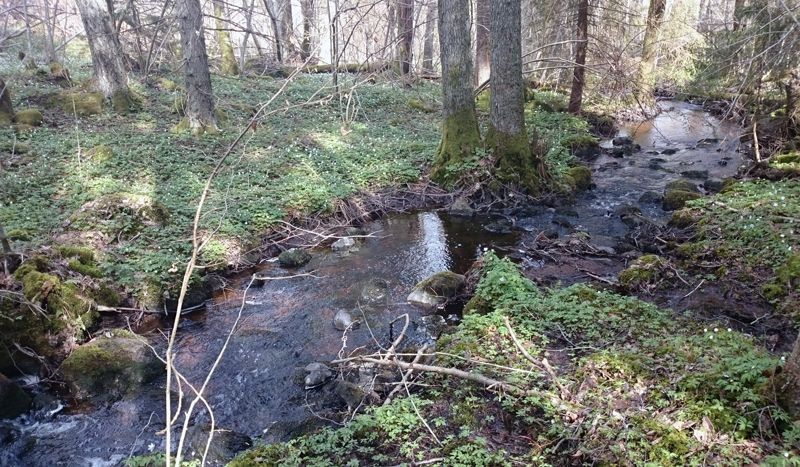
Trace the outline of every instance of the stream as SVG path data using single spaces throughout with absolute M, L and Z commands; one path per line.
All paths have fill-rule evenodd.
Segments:
M 670 216 L 656 202 L 638 202 L 647 191 L 661 193 L 666 183 L 680 179 L 686 170 L 708 171 L 708 178 L 720 180 L 735 174 L 742 160 L 738 151 L 738 126 L 712 117 L 695 105 L 662 101 L 665 111 L 653 121 L 620 129 L 620 136 L 630 136 L 642 150 L 619 158 L 605 152 L 590 162 L 595 188 L 578 198 L 575 206 L 534 208 L 514 215 L 515 231 L 501 235 L 484 229 L 499 217 L 455 218 L 440 210 L 389 216 L 365 225 L 366 235 L 352 252 L 315 251 L 310 263 L 300 268 L 284 269 L 275 262 L 264 262 L 257 275 L 270 278 L 246 289 L 250 277 L 233 278 L 226 291 L 204 310 L 184 316 L 179 328 L 176 365 L 188 380 L 199 386 L 219 353 L 229 332 L 234 329 L 228 347 L 205 393 L 217 426 L 267 441 L 285 440 L 319 421 L 311 410 L 327 407 L 323 390 L 305 390 L 303 381 L 308 363 L 331 360 L 377 341 L 386 347 L 397 332 L 389 323 L 406 312 L 411 317 L 412 339 L 429 340 L 427 320 L 404 300 L 415 283 L 438 271 L 449 270 L 463 274 L 487 247 L 510 251 L 527 235 L 551 229 L 563 237 L 576 230 L 587 232 L 594 244 L 615 249 L 630 227 L 615 213 L 621 206 L 638 206 L 644 217 L 663 224 Z M 164 428 L 164 381 L 147 388 L 137 399 L 120 401 L 106 407 L 94 408 L 40 395 L 44 408 L 0 426 L 0 466 L 117 466 L 130 456 L 165 450 L 165 437 L 155 433 Z M 346 342 L 332 324 L 334 314 L 344 307 L 363 323 L 358 329 L 348 331 Z M 522 261 L 528 272 L 544 266 L 542 261 Z M 199 409 L 194 424 L 208 423 L 208 413 Z M 164 343 L 159 329 L 147 334 L 151 341 Z M 582 279 L 573 272 L 557 279 L 572 282 Z M 702 187 L 703 179 L 689 179 Z M 602 146 L 612 148 L 610 140 Z

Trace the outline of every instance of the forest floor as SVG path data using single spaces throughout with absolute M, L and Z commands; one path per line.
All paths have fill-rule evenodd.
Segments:
M 510 262 L 486 255 L 475 294 L 484 302 L 485 314 L 473 313 L 437 343 L 436 370 L 409 376 L 409 396 L 352 418 L 346 427 L 310 434 L 287 443 L 261 446 L 235 460 L 233 465 L 701 465 L 799 465 L 800 426 L 780 408 L 773 377 L 792 334 L 777 345 L 751 327 L 731 325 L 730 317 L 752 324 L 761 319 L 753 310 L 781 316 L 780 325 L 795 321 L 800 259 L 792 248 L 800 244 L 800 186 L 791 160 L 778 181 L 758 179 L 735 185 L 728 193 L 689 205 L 685 233 L 653 233 L 672 245 L 668 255 L 640 257 L 615 284 L 537 287 Z M 16 110 L 38 108 L 45 117 L 42 126 L 0 130 L 3 169 L 0 217 L 17 253 L 59 255 L 54 246 L 90 246 L 95 254 L 90 268 L 61 257 L 63 280 L 106 283 L 121 291 L 129 307 L 160 302 L 161 297 L 175 298 L 191 249 L 192 221 L 204 183 L 238 133 L 245 134 L 213 181 L 200 226 L 201 237 L 211 239 L 200 255 L 204 273 L 229 271 L 258 262 L 269 249 L 298 233 L 286 226 L 347 225 L 362 208 L 366 216 L 425 203 L 426 174 L 439 140 L 440 88 L 429 82 L 406 86 L 396 82 L 341 75 L 344 93 L 333 100 L 328 76 L 300 75 L 284 89 L 282 80 L 264 77 L 243 80 L 214 77 L 214 92 L 226 117 L 222 136 L 197 138 L 169 131 L 179 120 L 180 89 L 165 75 L 133 88 L 142 98 L 142 110 L 124 116 L 101 111 L 77 117 L 68 110 L 82 99 L 79 87 L 63 87 L 42 75 L 20 72 L 5 75 Z M 532 109 L 526 118 L 547 144 L 554 190 L 563 188 L 562 175 L 577 160 L 569 155 L 568 142 L 586 136 L 586 124 L 566 115 Z M 708 301 L 674 310 L 638 299 L 662 292 L 693 298 L 714 288 Z M 279 93 L 263 120 L 250 127 L 252 112 Z M 734 309 L 741 315 L 717 312 L 745 297 L 759 306 Z M 483 382 L 467 381 L 456 370 L 489 378 Z M 541 97 L 549 103 L 566 97 L 550 92 Z M 393 366 L 394 355 L 373 355 Z M 416 195 L 396 202 L 403 189 Z

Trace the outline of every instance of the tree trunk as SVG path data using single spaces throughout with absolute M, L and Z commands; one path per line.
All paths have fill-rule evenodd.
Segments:
M 240 71 L 233 48 L 229 32 L 226 29 L 226 25 L 224 20 L 225 16 L 225 12 L 223 0 L 213 0 L 214 15 L 217 32 L 217 39 L 219 44 L 221 59 L 221 73 L 230 76 L 238 76 Z
M 474 153 L 474 151 L 481 143 L 473 95 L 469 15 L 469 0 L 439 0 L 438 8 L 439 35 L 442 66 L 443 122 L 442 137 L 437 152 L 436 165 L 432 173 L 432 179 L 445 186 L 452 186 L 456 184 L 458 175 L 452 169 Z
M 777 393 L 780 404 L 793 416 L 800 416 L 800 338 L 798 338 L 794 345 L 792 353 L 787 360 L 782 372 L 777 375 L 776 380 Z
M 398 0 L 399 18 L 399 29 L 400 43 L 399 58 L 401 66 L 401 71 L 402 75 L 406 75 L 411 71 L 412 51 L 412 46 L 414 31 L 413 25 L 414 5 L 414 0 Z
M 575 63 L 572 86 L 569 103 L 568 111 L 576 115 L 580 115 L 582 103 L 582 98 L 585 82 L 585 66 L 586 54 L 588 43 L 588 10 L 589 4 L 588 0 L 579 0 L 577 24 L 577 41 L 575 55 Z
M 435 3 L 431 3 L 427 6 L 425 32 L 423 47 L 423 60 L 422 62 L 423 72 L 429 74 L 435 74 L 435 71 L 433 63 L 434 47 L 434 39 L 436 24 L 436 7 Z
M 314 0 L 301 0 L 300 4 L 303 18 L 303 34 L 301 46 L 301 59 L 305 62 L 310 58 L 313 44 L 313 29 L 316 22 L 316 5 Z
M 476 0 L 476 14 L 475 19 L 476 25 L 475 82 L 475 86 L 479 86 L 489 80 L 491 68 L 490 63 L 490 9 L 489 0 Z
M 282 0 L 283 2 L 280 6 L 280 24 L 282 31 L 283 46 L 286 60 L 296 58 L 297 46 L 296 48 L 297 42 L 294 36 L 293 11 L 292 11 L 291 0 Z
M 185 118 L 179 125 L 177 129 L 187 129 L 197 136 L 205 133 L 218 134 L 219 130 L 216 122 L 214 104 L 205 43 L 202 12 L 199 0 L 178 0 L 177 4 L 182 48 L 183 53 L 187 99 L 185 110 Z
M 518 183 L 532 194 L 538 194 L 539 184 L 536 176 L 537 164 L 533 159 L 524 120 L 524 87 L 522 77 L 521 38 L 521 0 L 490 0 L 490 28 L 492 35 L 490 51 L 491 67 L 490 90 L 491 88 L 490 123 L 486 139 L 486 146 L 493 149 L 493 154 L 497 161 L 496 177 L 503 183 Z
M 642 55 L 638 73 L 639 80 L 639 92 L 640 104 L 644 106 L 643 110 L 647 115 L 653 110 L 645 107 L 651 107 L 654 103 L 653 92 L 655 77 L 655 67 L 657 62 L 658 38 L 666 7 L 666 0 L 650 0 L 642 51 Z
M 2 76 L 0 76 L 0 128 L 7 128 L 12 124 L 14 116 L 14 110 L 9 91 L 5 82 Z
M 271 0 L 263 0 L 263 5 L 272 26 L 274 37 L 274 42 L 277 62 L 282 63 L 283 61 L 283 51 L 281 35 L 281 30 L 275 10 L 271 4 Z
M 93 71 L 91 86 L 106 98 L 111 100 L 113 108 L 118 112 L 124 113 L 136 108 L 138 101 L 129 89 L 127 82 L 127 77 L 123 60 L 123 54 L 106 0 L 76 0 L 77 4 L 87 37 L 92 59 Z

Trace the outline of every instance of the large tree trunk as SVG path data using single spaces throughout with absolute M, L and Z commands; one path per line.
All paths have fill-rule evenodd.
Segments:
M 187 97 L 184 120 L 179 125 L 178 129 L 187 129 L 197 136 L 206 133 L 215 134 L 219 133 L 215 115 L 213 96 L 202 22 L 202 12 L 199 0 L 178 0 L 180 34 L 183 54 Z
M 271 4 L 271 0 L 263 0 L 263 5 L 271 24 L 273 30 L 276 58 L 279 63 L 282 63 L 284 58 L 282 40 L 278 17 L 275 6 Z
M 293 13 L 292 11 L 291 0 L 283 0 L 280 4 L 280 23 L 285 59 L 296 59 L 297 47 L 297 41 L 294 35 Z
M 539 184 L 536 174 L 538 162 L 533 159 L 524 120 L 524 87 L 522 77 L 521 38 L 521 0 L 491 0 L 490 7 L 492 37 L 490 51 L 491 67 L 490 90 L 491 88 L 490 123 L 486 139 L 487 147 L 492 148 L 494 156 L 497 160 L 496 176 L 501 182 L 519 184 L 533 194 L 538 194 Z
M 124 113 L 136 108 L 138 101 L 131 92 L 128 86 L 122 51 L 108 5 L 105 0 L 76 0 L 87 37 L 92 59 L 93 69 L 93 75 L 90 86 L 101 93 L 105 98 L 110 99 L 115 110 Z
M 788 359 L 782 372 L 777 375 L 776 382 L 778 398 L 782 406 L 794 416 L 800 416 L 800 338 L 798 338 L 794 345 L 792 353 Z
M 401 66 L 401 74 L 406 75 L 410 72 L 412 57 L 412 44 L 414 32 L 413 24 L 414 4 L 414 0 L 398 0 L 399 18 L 399 29 L 400 43 L 399 58 Z
M 422 64 L 423 72 L 431 75 L 435 73 L 433 62 L 434 48 L 434 38 L 436 26 L 436 3 L 431 3 L 427 5 L 425 32 L 423 47 L 423 59 Z
M 581 111 L 583 93 L 585 82 L 585 68 L 586 54 L 588 43 L 588 10 L 589 4 L 588 0 L 579 0 L 577 24 L 577 41 L 575 55 L 575 64 L 571 91 L 568 110 L 572 114 L 579 115 Z
M 235 56 L 229 32 L 227 31 L 225 21 L 225 10 L 223 0 L 213 0 L 214 15 L 217 32 L 217 39 L 219 44 L 221 59 L 221 71 L 223 75 L 235 76 L 239 75 L 240 70 Z
M 476 0 L 476 15 L 475 19 L 476 25 L 475 81 L 474 85 L 479 86 L 489 80 L 491 68 L 490 63 L 490 11 L 489 0 Z
M 650 0 L 645 33 L 643 41 L 641 62 L 638 71 L 639 97 L 643 112 L 648 116 L 652 115 L 654 103 L 653 90 L 655 82 L 655 69 L 657 61 L 658 39 L 666 7 L 666 0 Z
M 473 154 L 475 150 L 481 143 L 473 96 L 469 14 L 469 0 L 439 0 L 438 7 L 439 35 L 442 66 L 443 114 L 444 118 L 441 141 L 437 150 L 436 166 L 432 174 L 433 180 L 446 186 L 452 186 L 458 181 L 453 171 L 447 169 L 458 165 Z
M 301 58 L 304 62 L 309 60 L 312 51 L 314 34 L 313 31 L 317 18 L 316 11 L 316 5 L 314 0 L 301 0 L 300 2 L 303 19 L 303 35 L 301 45 Z

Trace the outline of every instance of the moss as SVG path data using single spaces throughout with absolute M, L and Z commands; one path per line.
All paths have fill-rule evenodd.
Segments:
M 215 110 L 215 116 L 219 124 L 224 124 L 228 122 L 229 118 L 227 111 L 220 107 L 216 107 Z
M 699 193 L 675 189 L 667 192 L 662 201 L 662 209 L 665 211 L 670 211 L 682 209 L 687 201 L 698 199 L 703 196 Z
M 571 167 L 567 172 L 568 176 L 569 176 L 573 179 L 575 184 L 575 188 L 580 192 L 582 192 L 590 189 L 591 185 L 591 171 L 588 167 L 580 165 L 582 166 Z
M 11 241 L 21 241 L 26 242 L 31 240 L 31 232 L 24 230 L 18 229 L 14 229 L 7 232 L 6 237 Z
M 436 106 L 425 102 L 420 99 L 416 98 L 411 98 L 408 100 L 408 104 L 411 109 L 420 110 L 424 112 L 430 113 L 434 113 L 438 110 Z
M 796 255 L 792 255 L 787 259 L 785 263 L 776 270 L 776 278 L 783 283 L 789 284 L 798 279 L 800 279 L 800 256 Z
M 463 313 L 464 316 L 471 314 L 475 314 L 484 315 L 489 313 L 494 310 L 491 303 L 487 300 L 479 295 L 475 295 L 468 301 L 464 308 Z
M 115 307 L 120 305 L 121 301 L 119 295 L 115 290 L 108 286 L 104 284 L 100 284 L 99 289 L 94 295 L 95 300 L 98 304 L 111 307 Z
M 30 153 L 32 151 L 32 147 L 26 143 L 22 143 L 18 141 L 10 141 L 0 144 L 0 151 L 21 155 Z
M 661 264 L 661 258 L 655 255 L 646 255 L 639 258 L 629 267 L 620 273 L 618 281 L 622 286 L 629 287 L 635 285 L 648 283 L 654 281 L 660 275 L 659 267 Z
M 70 268 L 74 271 L 84 275 L 96 278 L 100 278 L 103 274 L 96 266 L 88 265 L 83 263 L 77 259 L 71 259 L 68 264 Z
M 538 176 L 538 165 L 542 162 L 533 155 L 527 133 L 524 129 L 515 134 L 507 134 L 499 132 L 490 123 L 486 138 L 486 146 L 493 149 L 493 155 L 498 161 L 494 173 L 497 179 L 504 183 L 517 183 L 528 190 L 528 195 L 539 196 L 541 186 Z
M 69 217 L 73 228 L 81 230 L 89 230 L 96 229 L 115 235 L 122 233 L 134 235 L 143 229 L 144 225 L 162 225 L 166 223 L 170 215 L 165 207 L 148 196 L 121 192 L 105 195 L 98 199 L 86 203 Z
M 114 159 L 116 155 L 111 147 L 106 145 L 99 145 L 87 150 L 84 154 L 85 158 L 101 163 L 110 161 Z
M 176 97 L 171 107 L 171 111 L 177 114 L 182 117 L 186 116 L 185 115 L 185 110 L 186 108 L 187 98 L 185 94 Z
M 442 137 L 436 152 L 436 162 L 431 175 L 432 180 L 446 187 L 454 187 L 465 174 L 459 170 L 459 166 L 474 154 L 474 150 L 480 146 L 481 142 L 477 119 L 474 109 L 467 108 L 458 113 L 448 116 L 444 119 Z
M 25 109 L 17 112 L 14 117 L 14 121 L 17 123 L 33 126 L 41 126 L 44 120 L 44 117 L 38 109 Z
M 796 152 L 792 152 L 787 154 L 781 154 L 774 157 L 774 162 L 787 164 L 792 163 L 800 163 L 800 153 Z
M 59 95 L 54 98 L 54 103 L 62 108 L 67 114 L 82 117 L 86 117 L 102 113 L 103 102 L 104 100 L 102 94 L 98 93 L 83 93 L 67 92 Z
M 160 77 L 155 80 L 155 85 L 159 88 L 163 90 L 170 91 L 176 91 L 180 87 L 173 81 L 163 77 Z
M 222 134 L 216 124 L 210 123 L 192 125 L 188 117 L 184 117 L 171 131 L 175 133 L 180 133 L 190 131 L 192 135 L 198 137 L 206 134 L 214 136 Z
M 66 246 L 56 246 L 55 248 L 64 258 L 76 257 L 85 264 L 93 265 L 96 261 L 94 251 L 90 248 L 86 247 Z
M 778 284 L 768 284 L 762 287 L 762 294 L 766 299 L 770 301 L 782 298 L 787 295 L 787 291 L 782 285 Z
M 490 88 L 486 88 L 478 94 L 476 102 L 476 108 L 484 112 L 490 112 Z
M 126 114 L 135 112 L 141 109 L 142 101 L 137 95 L 130 91 L 125 91 L 119 90 L 110 97 L 112 107 L 118 114 Z
M 27 135 L 34 133 L 36 131 L 36 127 L 28 124 L 19 123 L 14 125 L 13 124 L 13 129 L 16 135 L 19 137 L 27 138 Z
M 678 228 L 683 229 L 693 224 L 695 220 L 690 209 L 682 209 L 680 210 L 674 211 L 667 225 Z

